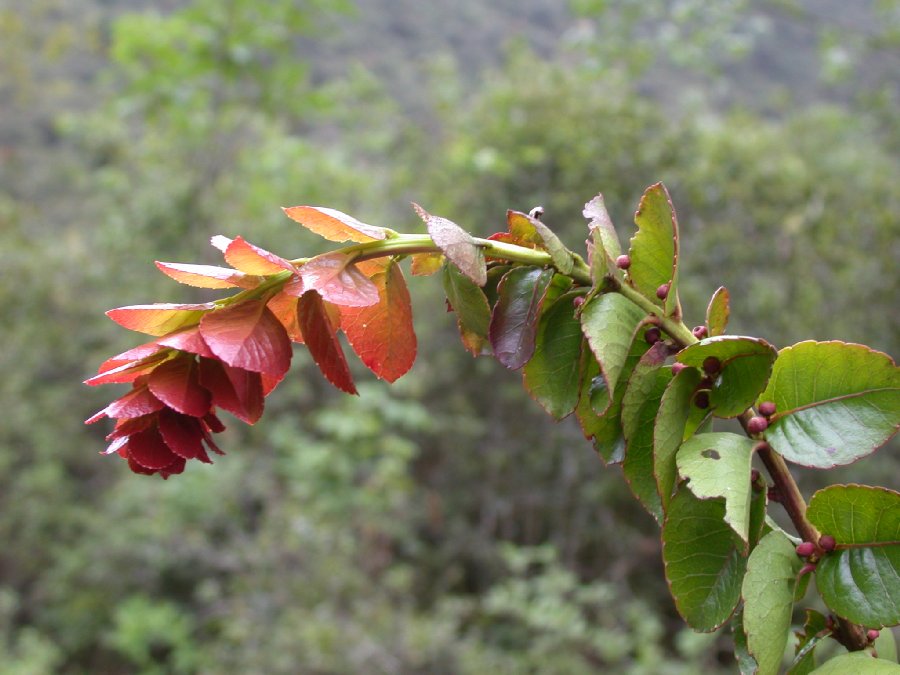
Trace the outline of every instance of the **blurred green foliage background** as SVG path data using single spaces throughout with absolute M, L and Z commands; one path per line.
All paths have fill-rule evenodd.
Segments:
M 422 228 L 407 205 L 411 199 L 481 235 L 504 228 L 505 209 L 545 205 L 547 221 L 576 249 L 585 235 L 581 205 L 601 190 L 625 240 L 639 195 L 649 183 L 665 180 L 678 208 L 683 236 L 682 296 L 689 323 L 698 323 L 714 288 L 726 284 L 733 298 L 732 332 L 764 336 L 779 347 L 807 338 L 859 341 L 897 356 L 900 181 L 898 94 L 900 7 L 896 1 L 787 0 L 704 2 L 697 0 L 512 0 L 421 3 L 414 0 L 126 0 L 1 0 L 0 5 L 0 281 L 0 673 L 659 673 L 734 672 L 729 635 L 696 635 L 683 627 L 666 593 L 655 526 L 630 496 L 617 468 L 604 469 L 573 423 L 552 424 L 522 390 L 519 375 L 462 350 L 434 279 L 413 281 L 421 353 L 415 369 L 392 388 L 361 375 L 360 398 L 343 397 L 318 377 L 302 349 L 258 428 L 233 424 L 222 441 L 229 455 L 166 482 L 131 475 L 122 461 L 98 456 L 105 430 L 81 422 L 114 395 L 79 385 L 104 357 L 143 341 L 106 321 L 101 312 L 117 305 L 208 298 L 159 276 L 151 260 L 217 263 L 209 236 L 240 234 L 289 258 L 323 250 L 320 242 L 283 217 L 277 207 L 304 203 L 336 207 L 368 222 L 410 232 Z M 797 471 L 805 490 L 840 479 L 899 487 L 897 444 L 836 475 Z

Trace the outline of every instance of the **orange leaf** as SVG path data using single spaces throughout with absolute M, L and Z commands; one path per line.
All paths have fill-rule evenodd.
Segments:
M 357 394 L 346 359 L 320 294 L 314 291 L 307 291 L 300 297 L 298 314 L 300 327 L 311 355 L 325 377 L 336 387 L 348 393 Z
M 107 316 L 124 327 L 136 331 L 156 336 L 162 336 L 175 331 L 186 326 L 196 324 L 204 314 L 215 306 L 211 303 L 191 304 L 156 303 L 156 304 L 127 306 L 106 311 Z
M 413 276 L 429 276 L 439 271 L 444 261 L 444 254 L 436 253 L 421 253 L 411 255 L 412 262 L 411 267 L 411 272 Z
M 261 300 L 249 300 L 207 314 L 200 323 L 200 331 L 205 341 L 215 355 L 229 365 L 257 372 L 263 372 L 280 377 L 289 370 L 292 354 L 291 344 L 284 327 Z
M 299 325 L 297 316 L 298 312 L 298 297 L 284 292 L 279 292 L 268 300 L 267 307 L 269 308 L 285 329 L 290 339 L 295 342 L 302 344 L 304 341 Z
M 408 371 L 415 360 L 417 345 L 413 328 L 410 298 L 401 269 L 397 264 L 392 264 L 384 271 L 373 275 L 372 282 L 378 287 L 380 300 L 377 304 L 363 308 L 341 307 L 341 327 L 353 349 L 367 367 L 378 377 L 393 382 Z
M 224 252 L 225 260 L 235 268 L 248 274 L 264 276 L 281 272 L 285 270 L 297 271 L 290 262 L 278 256 L 248 242 L 239 235 L 228 244 Z
M 239 270 L 217 266 L 164 262 L 156 261 L 155 263 L 158 269 L 171 278 L 181 283 L 195 287 L 213 289 L 222 289 L 235 287 L 248 288 L 254 288 L 261 282 L 260 276 L 247 275 Z
M 297 206 L 282 208 L 285 214 L 306 228 L 328 240 L 338 242 L 352 241 L 359 243 L 385 239 L 388 232 L 383 228 L 366 224 L 342 212 L 330 208 L 307 206 Z
M 289 284 L 284 289 L 286 293 L 302 295 L 305 291 L 316 290 L 324 300 L 340 306 L 357 307 L 375 305 L 379 300 L 378 289 L 352 262 L 352 258 L 346 254 L 335 252 L 315 257 L 300 268 L 299 274 L 303 282 L 299 289 L 297 284 Z

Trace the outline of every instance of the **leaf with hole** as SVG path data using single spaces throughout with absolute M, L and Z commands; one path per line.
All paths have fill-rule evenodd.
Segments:
M 752 451 L 755 443 L 752 439 L 732 433 L 717 432 L 697 434 L 684 443 L 677 453 L 676 460 L 679 476 L 688 481 L 687 486 L 699 499 L 723 498 L 725 502 L 725 520 L 745 544 L 744 551 L 746 555 L 750 540 L 751 474 Z

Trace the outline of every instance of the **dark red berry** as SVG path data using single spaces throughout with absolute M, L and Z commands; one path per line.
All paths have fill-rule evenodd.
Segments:
M 879 636 L 881 632 L 875 629 L 869 629 L 867 632 L 867 637 L 870 642 L 872 642 L 876 640 Z
M 672 375 L 676 375 L 687 367 L 684 363 L 676 362 L 672 366 Z
M 747 431 L 751 434 L 755 435 L 764 432 L 768 427 L 768 420 L 764 417 L 758 416 L 754 416 L 747 422 Z
M 702 367 L 703 371 L 710 375 L 714 375 L 718 373 L 721 369 L 721 362 L 716 356 L 710 356 L 703 360 Z
M 644 339 L 648 344 L 653 345 L 661 339 L 661 333 L 658 327 L 651 327 L 645 332 Z
M 774 402 L 770 401 L 764 401 L 759 404 L 759 413 L 765 417 L 769 417 L 773 415 L 776 411 L 776 406 Z
M 709 407 L 709 392 L 704 390 L 697 393 L 694 399 L 694 403 L 698 408 L 705 409 Z
M 804 541 L 796 547 L 796 552 L 798 556 L 803 557 L 807 557 L 811 555 L 815 552 L 815 546 L 812 542 L 808 541 Z
M 624 254 L 617 257 L 616 261 L 616 265 L 619 269 L 626 270 L 630 268 L 631 262 L 630 256 Z
M 705 325 L 700 325 L 692 328 L 692 333 L 698 340 L 703 338 L 707 336 L 707 329 Z
M 755 483 L 759 481 L 761 476 L 760 472 L 756 469 L 751 470 L 751 482 Z
M 830 552 L 834 550 L 836 546 L 836 541 L 834 537 L 830 535 L 822 535 L 819 540 L 819 546 L 826 552 Z
M 670 287 L 668 283 L 659 286 L 656 291 L 656 296 L 661 300 L 665 300 L 668 295 Z
M 584 303 L 586 299 L 582 296 L 576 296 L 573 300 L 573 305 L 577 308 L 581 307 Z

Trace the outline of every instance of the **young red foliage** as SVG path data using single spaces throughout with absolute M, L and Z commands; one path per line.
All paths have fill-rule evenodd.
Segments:
M 107 316 L 125 328 L 155 336 L 163 336 L 188 325 L 195 324 L 203 314 L 214 307 L 213 303 L 189 304 L 157 303 L 157 304 L 125 306 L 107 311 Z
M 245 274 L 239 270 L 215 266 L 154 261 L 157 268 L 171 278 L 180 283 L 195 287 L 211 289 L 224 289 L 236 287 L 247 288 L 255 288 L 261 281 L 259 276 Z
M 168 407 L 186 415 L 202 418 L 211 408 L 211 394 L 200 384 L 198 363 L 192 355 L 184 354 L 157 367 L 148 377 L 148 386 L 151 392 Z
M 259 373 L 229 366 L 217 360 L 203 358 L 200 363 L 200 383 L 211 392 L 213 404 L 231 413 L 248 424 L 254 424 L 262 416 L 264 405 L 264 398 L 262 378 Z
M 88 419 L 85 423 L 90 424 L 98 421 L 104 417 L 108 417 L 116 419 L 127 419 L 140 417 L 161 410 L 164 406 L 163 402 L 156 398 L 150 391 L 147 386 L 143 384 L 134 388 L 126 394 L 117 399 Z
M 271 297 L 267 302 L 267 306 L 283 326 L 290 340 L 300 344 L 304 344 L 304 339 L 298 323 L 298 296 L 287 293 L 283 291 Z M 293 284 L 290 281 L 288 285 Z
M 357 394 L 346 359 L 321 297 L 316 291 L 307 291 L 300 298 L 298 308 L 298 319 L 309 352 L 325 377 L 336 387 L 348 393 Z
M 200 421 L 195 418 L 179 414 L 171 410 L 164 410 L 159 413 L 158 428 L 162 439 L 172 452 L 185 459 L 199 459 L 207 464 L 211 462 L 202 444 L 204 432 Z
M 229 365 L 257 372 L 264 372 L 279 378 L 289 370 L 292 354 L 291 343 L 283 326 L 262 300 L 249 300 L 206 314 L 200 324 L 200 333 L 214 355 Z
M 288 284 L 283 291 L 298 296 L 309 290 L 316 290 L 325 301 L 341 306 L 350 307 L 363 307 L 373 305 L 379 302 L 379 289 L 353 264 L 351 256 L 340 253 L 330 253 L 315 257 L 300 268 L 299 275 L 303 282 L 302 286 L 296 283 Z
M 225 261 L 242 272 L 253 275 L 267 275 L 279 273 L 285 270 L 296 271 L 292 264 L 283 258 L 252 244 L 241 237 L 238 236 L 228 244 L 224 251 Z
M 214 355 L 204 340 L 200 332 L 199 326 L 192 326 L 192 327 L 170 334 L 157 341 L 157 344 L 204 357 L 212 358 Z
M 377 240 L 384 240 L 388 232 L 383 228 L 366 224 L 349 215 L 337 210 L 323 207 L 303 206 L 296 206 L 283 208 L 284 213 L 293 220 L 299 223 L 304 227 L 328 240 L 338 242 L 352 241 L 359 243 Z
M 379 303 L 366 307 L 341 307 L 341 326 L 352 348 L 362 361 L 376 376 L 392 383 L 407 372 L 412 366 L 416 358 L 417 342 L 413 326 L 410 296 L 399 264 L 390 263 L 386 266 L 369 264 L 366 270 L 381 269 L 373 274 L 371 281 L 378 290 Z

